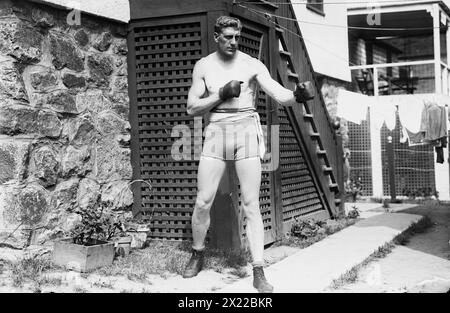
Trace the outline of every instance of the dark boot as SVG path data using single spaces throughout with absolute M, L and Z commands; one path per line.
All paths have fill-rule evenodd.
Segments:
M 261 293 L 272 293 L 273 291 L 273 286 L 268 283 L 266 279 L 264 274 L 263 267 L 261 266 L 256 266 L 254 267 L 253 268 L 253 275 L 254 279 L 253 282 L 253 286 Z
M 192 255 L 188 263 L 185 268 L 183 275 L 184 278 L 190 278 L 196 276 L 202 269 L 204 261 L 204 250 L 200 251 L 193 249 Z

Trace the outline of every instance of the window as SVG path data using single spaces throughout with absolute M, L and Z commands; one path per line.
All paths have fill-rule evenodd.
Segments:
M 321 15 L 325 15 L 324 10 L 323 0 L 307 0 L 307 8 Z

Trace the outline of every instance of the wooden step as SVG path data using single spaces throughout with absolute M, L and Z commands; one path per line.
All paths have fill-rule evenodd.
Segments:
M 275 31 L 281 34 L 285 33 L 284 32 L 284 30 L 283 29 L 279 27 L 275 27 Z
M 320 134 L 317 132 L 311 132 L 310 135 L 312 138 L 320 138 Z
M 292 55 L 290 52 L 281 50 L 279 52 L 281 57 L 285 57 L 290 58 Z
M 332 190 L 338 190 L 339 188 L 338 184 L 336 183 L 331 183 L 330 185 L 329 183 L 329 188 Z
M 289 74 L 287 74 L 289 78 L 295 79 L 297 80 L 299 79 L 299 75 L 290 71 L 289 69 L 287 72 Z

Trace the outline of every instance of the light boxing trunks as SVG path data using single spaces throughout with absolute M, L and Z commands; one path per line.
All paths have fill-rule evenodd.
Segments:
M 239 115 L 229 115 L 223 118 L 211 120 L 205 130 L 205 139 L 203 144 L 202 157 L 216 158 L 222 160 L 239 160 L 259 157 L 263 159 L 265 151 L 264 137 L 260 121 L 259 116 L 254 108 L 242 110 L 234 110 L 233 113 L 239 112 Z M 231 113 L 231 110 L 216 110 L 211 112 L 224 113 Z

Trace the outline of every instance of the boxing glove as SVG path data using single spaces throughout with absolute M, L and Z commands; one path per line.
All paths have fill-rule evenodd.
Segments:
M 314 98 L 314 91 L 313 89 L 310 81 L 308 81 L 301 83 L 297 84 L 295 91 L 293 92 L 295 97 L 296 102 L 301 103 L 305 102 Z
M 220 99 L 224 101 L 228 99 L 230 99 L 234 97 L 239 97 L 239 96 L 241 92 L 241 87 L 242 81 L 232 80 L 225 85 L 221 88 L 219 90 L 219 95 Z

